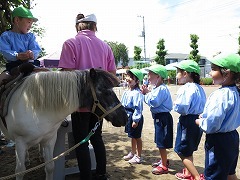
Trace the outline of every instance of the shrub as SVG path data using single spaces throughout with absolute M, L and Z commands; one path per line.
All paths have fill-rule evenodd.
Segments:
M 200 82 L 201 82 L 202 85 L 212 85 L 213 83 L 213 82 L 212 78 L 201 78 Z

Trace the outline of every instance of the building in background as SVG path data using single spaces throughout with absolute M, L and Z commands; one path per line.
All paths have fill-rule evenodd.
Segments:
M 181 62 L 182 60 L 186 60 L 189 59 L 189 54 L 175 53 L 170 53 L 165 56 L 166 64 L 166 65 L 174 63 Z M 211 71 L 211 67 L 210 63 L 205 56 L 201 56 L 199 63 L 198 63 L 201 69 L 201 75 L 199 76 L 204 77 L 209 77 L 209 72 Z

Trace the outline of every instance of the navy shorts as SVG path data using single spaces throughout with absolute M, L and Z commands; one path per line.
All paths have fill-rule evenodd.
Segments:
M 228 175 L 234 175 L 236 172 L 236 168 L 238 159 L 239 151 L 239 135 L 238 133 L 235 129 L 234 131 L 223 133 L 208 134 L 206 135 L 205 148 L 205 172 L 204 170 L 205 178 L 207 180 L 226 180 Z
M 154 120 L 155 133 L 154 142 L 155 142 L 157 147 L 160 148 L 165 149 L 172 148 L 173 146 L 173 119 L 170 113 L 168 112 L 162 112 L 164 113 L 160 113 L 154 114 L 152 112 L 152 116 Z
M 128 133 L 128 137 L 131 138 L 141 138 L 142 131 L 144 119 L 143 120 L 143 115 L 141 118 L 139 122 L 138 121 L 138 126 L 135 128 L 132 127 L 133 120 L 132 119 L 133 111 L 129 110 L 126 110 L 126 111 L 128 115 L 128 121 L 126 125 L 125 126 L 125 132 Z
M 202 130 L 198 127 L 200 126 L 196 125 L 195 120 L 198 119 L 199 115 L 193 115 L 189 114 L 191 115 L 184 115 L 186 116 L 181 115 L 179 118 L 179 121 L 177 127 L 177 133 L 176 138 L 174 151 L 179 155 L 181 156 L 188 157 L 193 155 L 193 152 L 197 150 L 202 136 Z
M 6 63 L 6 71 L 10 72 L 11 75 L 11 71 L 14 67 L 15 68 L 24 63 L 28 63 L 26 62 L 24 62 L 20 60 L 16 60 L 18 61 L 13 61 Z M 35 66 L 39 67 L 40 65 L 40 61 L 38 60 L 34 60 L 33 62 L 29 62 Z

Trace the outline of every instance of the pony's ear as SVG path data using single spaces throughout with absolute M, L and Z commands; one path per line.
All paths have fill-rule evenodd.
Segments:
M 91 68 L 90 71 L 90 77 L 93 79 L 95 79 L 97 73 L 96 72 L 94 68 Z

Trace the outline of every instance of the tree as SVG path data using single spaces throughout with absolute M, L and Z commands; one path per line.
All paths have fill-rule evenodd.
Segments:
M 105 41 L 111 48 L 113 52 L 115 60 L 115 64 L 121 63 L 121 64 L 123 67 L 127 66 L 129 62 L 128 53 L 128 48 L 124 45 L 126 44 L 115 42 L 109 42 Z
M 193 50 L 190 52 L 189 59 L 193 60 L 198 63 L 201 57 L 202 56 L 198 55 L 198 44 L 197 44 L 199 37 L 195 34 L 190 34 L 191 42 L 190 46 Z
M 140 47 L 136 46 L 134 46 L 134 61 L 140 61 L 141 59 L 141 55 L 140 55 L 142 51 L 142 49 Z
M 164 39 L 160 39 L 157 44 L 157 50 L 156 52 L 157 56 L 155 58 L 155 62 L 158 64 L 164 65 L 165 66 L 166 64 L 165 57 L 167 53 L 167 50 L 165 50 Z

